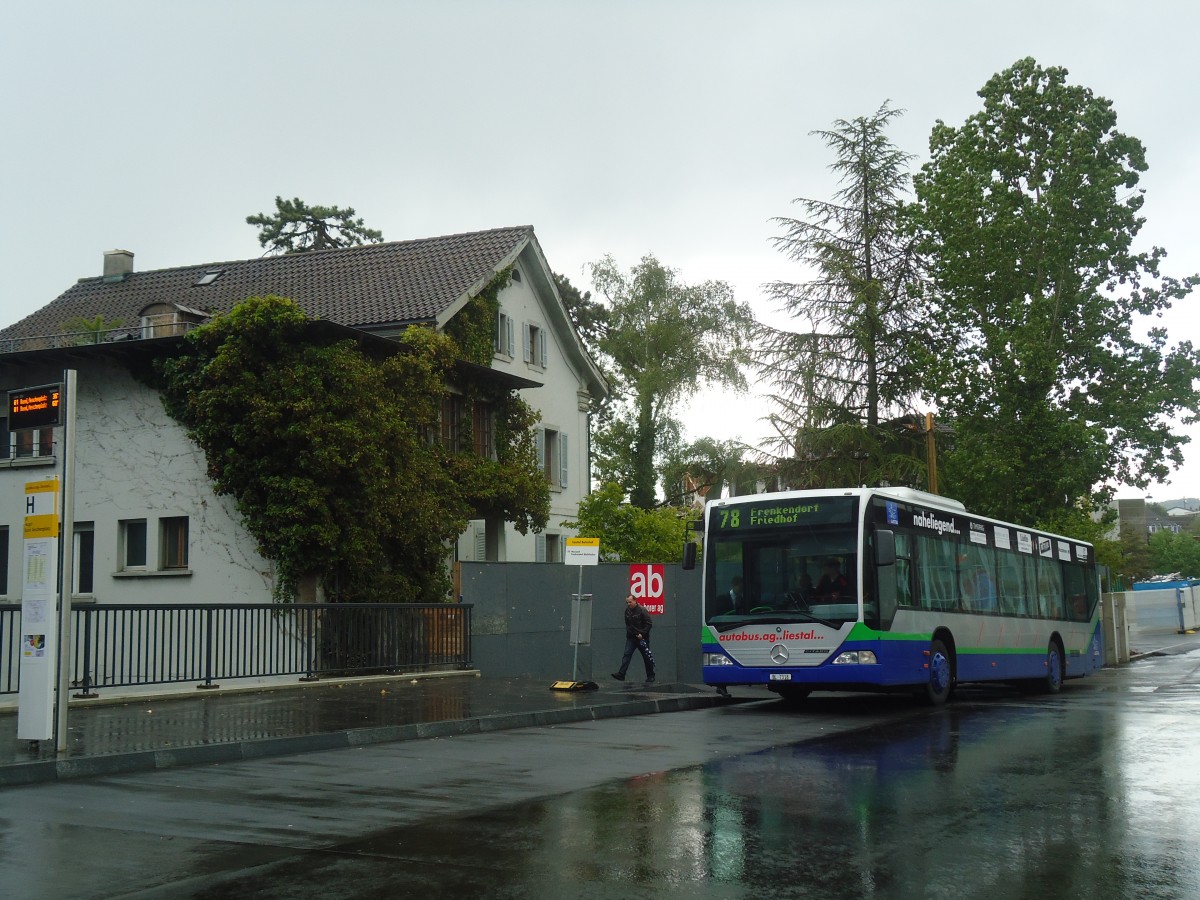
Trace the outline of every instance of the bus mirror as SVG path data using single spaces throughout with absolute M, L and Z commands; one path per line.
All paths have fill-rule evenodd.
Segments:
M 695 570 L 697 554 L 697 543 L 690 541 L 685 543 L 683 555 L 682 566 L 683 570 Z
M 896 561 L 896 554 L 895 533 L 890 530 L 876 530 L 875 535 L 875 562 L 878 567 L 893 566 Z

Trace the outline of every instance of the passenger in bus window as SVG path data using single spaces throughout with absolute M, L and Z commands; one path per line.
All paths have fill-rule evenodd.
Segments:
M 996 611 L 996 595 L 994 586 L 989 574 L 984 566 L 978 564 L 970 575 L 969 590 L 973 608 L 978 610 L 991 611 Z
M 850 592 L 850 586 L 848 578 L 841 573 L 839 561 L 834 558 L 829 558 L 824 563 L 822 576 L 815 589 L 816 596 L 825 602 L 838 602 L 844 598 L 849 598 Z

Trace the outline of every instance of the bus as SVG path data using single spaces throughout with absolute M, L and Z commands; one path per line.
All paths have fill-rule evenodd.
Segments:
M 702 645 L 704 682 L 724 693 L 732 685 L 765 685 L 784 699 L 799 700 L 815 690 L 870 691 L 913 690 L 935 705 L 945 703 L 959 683 L 994 681 L 1021 683 L 1052 693 L 1059 691 L 1065 679 L 1085 676 L 1104 665 L 1099 615 L 1099 579 L 1092 546 L 1085 542 L 971 514 L 960 502 L 904 487 L 777 492 L 709 501 L 704 514 L 703 612 Z

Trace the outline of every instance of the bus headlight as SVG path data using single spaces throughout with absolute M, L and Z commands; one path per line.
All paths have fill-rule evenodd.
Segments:
M 733 660 L 724 654 L 716 653 L 708 653 L 704 655 L 704 665 L 717 666 L 730 666 L 734 665 Z
M 877 664 L 878 662 L 876 655 L 873 651 L 867 650 L 861 650 L 857 651 L 846 651 L 841 653 L 833 660 L 833 664 Z

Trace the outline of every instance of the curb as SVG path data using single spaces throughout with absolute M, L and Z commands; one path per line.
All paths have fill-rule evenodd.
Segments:
M 0 787 L 15 786 L 189 766 L 243 761 L 311 752 L 342 749 L 373 744 L 496 732 L 506 730 L 709 708 L 739 702 L 719 695 L 678 695 L 666 697 L 592 706 L 549 709 L 425 723 L 359 728 L 331 732 L 111 754 L 20 763 L 0 764 Z

